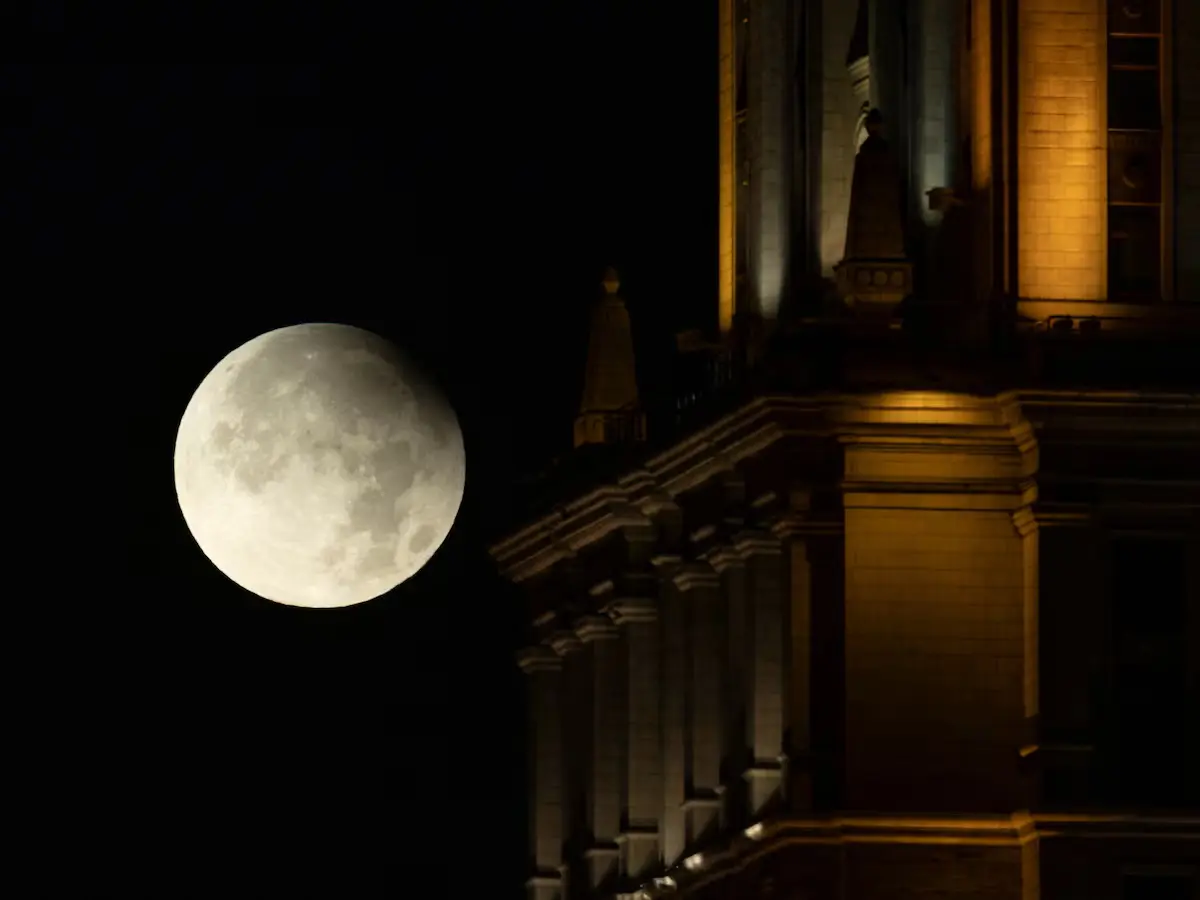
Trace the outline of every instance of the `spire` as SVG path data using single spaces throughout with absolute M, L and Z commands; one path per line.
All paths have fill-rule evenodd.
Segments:
M 853 308 L 872 317 L 892 315 L 900 301 L 911 292 L 911 264 L 906 257 L 902 213 L 900 172 L 883 133 L 883 121 L 879 111 L 873 109 L 864 119 L 867 136 L 856 156 L 853 172 L 844 259 L 835 268 L 840 293 Z
M 574 445 L 578 447 L 588 444 L 602 444 L 643 440 L 645 436 L 645 418 L 639 404 L 632 333 L 629 313 L 620 294 L 620 279 L 615 269 L 609 266 L 602 281 L 604 293 L 592 308 L 587 359 L 580 410 L 574 424 Z

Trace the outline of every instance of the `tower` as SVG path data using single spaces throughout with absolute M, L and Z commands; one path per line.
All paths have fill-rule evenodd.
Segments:
M 720 5 L 720 251 L 717 314 L 723 336 L 739 336 L 738 318 L 779 328 L 708 406 L 690 395 L 688 423 L 672 444 L 621 460 L 624 470 L 568 484 L 554 507 L 491 547 L 502 573 L 527 588 L 530 690 L 538 705 L 533 791 L 536 900 L 607 898 L 843 897 L 1189 898 L 1200 890 L 1200 776 L 1200 524 L 1197 236 L 1200 69 L 1182 54 L 1200 49 L 1200 5 L 1174 0 L 722 0 Z M 588 383 L 620 386 L 585 398 L 576 441 L 615 409 L 637 409 L 628 328 L 612 277 L 593 329 Z M 789 319 L 788 304 L 811 278 L 889 289 L 910 263 L 919 270 L 895 328 L 863 327 L 855 306 L 894 306 L 898 297 L 853 289 L 844 308 Z M 888 124 L 890 161 L 858 133 L 866 100 Z M 566 796 L 563 772 L 575 760 L 592 760 L 585 789 Z M 564 842 L 563 821 L 592 820 Z

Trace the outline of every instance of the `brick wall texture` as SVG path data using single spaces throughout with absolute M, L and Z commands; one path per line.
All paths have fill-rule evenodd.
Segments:
M 1027 298 L 1100 300 L 1106 297 L 1106 134 L 1103 112 L 1104 76 L 1104 0 L 1021 0 L 1019 13 L 1018 138 L 1018 238 L 1020 295 Z

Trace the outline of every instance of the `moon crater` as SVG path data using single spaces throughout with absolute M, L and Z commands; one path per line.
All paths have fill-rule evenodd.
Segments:
M 229 354 L 201 383 L 184 413 L 176 440 L 175 479 L 181 511 L 195 539 L 208 558 L 233 581 L 267 599 L 291 605 L 325 607 L 350 605 L 374 598 L 414 575 L 441 545 L 453 524 L 465 487 L 465 456 L 457 417 L 439 389 L 392 345 L 374 334 L 347 326 L 320 323 L 280 329 L 258 337 Z

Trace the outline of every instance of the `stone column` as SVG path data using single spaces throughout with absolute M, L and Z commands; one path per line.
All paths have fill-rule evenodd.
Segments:
M 787 736 L 785 751 L 788 760 L 787 789 L 789 806 L 795 810 L 811 810 L 813 801 L 812 736 L 813 625 L 812 616 L 812 582 L 806 541 L 795 532 L 796 524 L 790 524 L 791 539 L 786 542 L 788 562 L 789 584 L 786 615 L 788 626 L 785 638 L 787 647 L 786 662 L 787 707 L 786 720 Z
M 529 699 L 528 744 L 530 755 L 530 840 L 534 871 L 527 883 L 529 900 L 562 900 L 564 895 L 562 874 L 563 814 L 561 699 L 561 678 L 562 660 L 550 647 L 539 645 L 523 650 L 519 657 L 521 668 L 529 677 Z
M 912 167 L 916 202 L 921 210 L 925 224 L 932 227 L 940 223 L 941 213 L 932 208 L 926 197 L 937 188 L 950 188 L 955 184 L 954 169 L 957 151 L 954 121 L 957 106 L 955 81 L 953 77 L 958 23 L 956 3 L 951 0 L 919 0 L 911 7 L 918 27 L 911 30 L 917 85 L 915 103 L 917 115 L 913 117 L 915 154 Z
M 586 763 L 590 728 L 587 660 L 582 652 L 583 644 L 572 629 L 553 632 L 546 642 L 562 660 L 560 704 L 560 726 L 562 730 L 563 789 L 562 826 L 564 860 L 563 871 L 563 896 L 572 896 L 572 879 L 581 879 L 580 865 L 586 830 Z
M 663 864 L 668 868 L 681 860 L 685 849 L 684 804 L 687 795 L 688 721 L 688 648 L 687 622 L 683 600 L 673 581 L 667 576 L 661 584 L 662 617 L 661 628 L 663 680 L 662 705 L 663 794 L 661 841 Z
M 660 706 L 661 699 L 661 671 L 659 626 L 656 605 L 651 598 L 634 597 L 615 600 L 607 608 L 622 632 L 622 646 L 627 675 L 627 728 L 625 768 L 626 785 L 623 830 L 618 840 L 622 850 L 622 876 L 632 883 L 640 883 L 659 866 L 659 824 L 663 801 L 663 785 Z
M 619 867 L 619 850 L 617 842 L 621 829 L 621 784 L 624 767 L 625 723 L 625 681 L 620 658 L 621 650 L 616 626 L 608 616 L 591 615 L 578 620 L 576 632 L 584 647 L 583 655 L 589 673 L 588 700 L 590 751 L 587 761 L 587 827 L 592 845 L 584 850 L 590 886 L 595 891 L 615 890 Z
M 791 104 L 790 51 L 791 24 L 788 0 L 757 0 L 750 15 L 748 74 L 749 104 L 747 123 L 750 134 L 750 274 L 753 309 L 745 310 L 770 321 L 777 319 L 780 304 L 789 282 L 791 171 L 792 108 Z
M 744 826 L 746 783 L 741 776 L 748 763 L 749 755 L 746 742 L 748 685 L 747 678 L 748 643 L 747 634 L 748 619 L 745 564 L 740 555 L 728 547 L 720 547 L 709 555 L 708 561 L 719 579 L 721 597 L 726 623 L 723 651 L 726 658 L 726 678 L 722 699 L 723 712 L 722 745 L 722 786 L 721 829 L 735 829 Z
M 724 730 L 727 654 L 724 647 L 726 614 L 720 591 L 720 580 L 708 565 L 692 565 L 675 574 L 675 584 L 686 607 L 690 646 L 687 664 L 687 687 L 690 715 L 690 732 L 688 765 L 690 789 L 684 804 L 686 846 L 691 847 L 702 841 L 719 827 L 722 788 L 720 772 Z
M 747 561 L 748 645 L 747 685 L 748 689 L 746 742 L 750 752 L 749 764 L 743 773 L 748 785 L 747 812 L 752 820 L 763 817 L 780 798 L 782 785 L 784 656 L 786 567 L 780 542 L 768 534 L 748 533 L 739 537 L 736 548 Z

